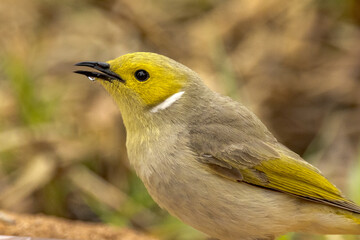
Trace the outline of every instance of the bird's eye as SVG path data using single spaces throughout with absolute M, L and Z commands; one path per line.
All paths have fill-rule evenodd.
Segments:
M 146 81 L 150 76 L 148 72 L 144 70 L 140 69 L 142 70 L 137 70 L 134 75 L 137 80 L 140 81 Z

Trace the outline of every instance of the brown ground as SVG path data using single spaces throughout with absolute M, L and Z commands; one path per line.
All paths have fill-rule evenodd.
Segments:
M 51 217 L 39 214 L 35 215 L 9 213 L 5 213 L 9 219 L 11 219 L 15 222 L 11 223 L 0 222 L 0 235 L 19 236 L 39 237 L 43 238 L 83 240 L 131 240 L 154 240 L 154 238 L 136 232 L 132 230 L 121 228 L 116 228 L 102 224 L 68 220 L 55 217 Z

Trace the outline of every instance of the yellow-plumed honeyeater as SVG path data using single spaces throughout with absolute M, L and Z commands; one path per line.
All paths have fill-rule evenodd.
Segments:
M 243 105 L 210 90 L 194 71 L 167 57 L 153 53 L 139 52 L 124 55 L 107 62 L 82 62 L 75 65 L 94 68 L 99 71 L 75 71 L 93 80 L 98 80 L 115 100 L 121 112 L 127 132 L 127 149 L 130 162 L 145 185 L 149 193 L 159 205 L 184 222 L 212 237 L 225 240 L 235 240 L 272 239 L 288 232 L 304 232 L 320 234 L 360 234 L 360 207 L 348 199 L 313 166 L 277 141 L 259 119 Z

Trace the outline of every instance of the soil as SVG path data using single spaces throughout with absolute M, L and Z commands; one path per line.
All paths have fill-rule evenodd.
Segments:
M 4 219 L 0 223 L 0 235 L 17 236 L 25 236 L 20 238 L 18 237 L 5 238 L 0 236 L 0 239 L 13 240 L 34 240 L 57 239 L 82 240 L 154 240 L 156 239 L 141 233 L 137 233 L 136 231 L 124 228 L 117 228 L 98 223 L 92 223 L 70 220 L 38 214 L 34 215 L 2 212 L 0 218 Z

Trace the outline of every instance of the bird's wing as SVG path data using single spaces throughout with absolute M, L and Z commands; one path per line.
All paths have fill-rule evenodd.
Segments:
M 360 213 L 360 207 L 343 196 L 341 192 L 322 175 L 320 171 L 300 158 L 299 156 L 276 141 L 269 132 L 257 133 L 243 129 L 239 129 L 228 125 L 209 124 L 201 126 L 196 126 L 196 130 L 190 132 L 190 146 L 194 152 L 198 155 L 198 160 L 203 163 L 211 171 L 221 176 L 233 181 L 242 182 L 294 195 L 306 199 L 327 204 L 351 211 L 356 213 Z

